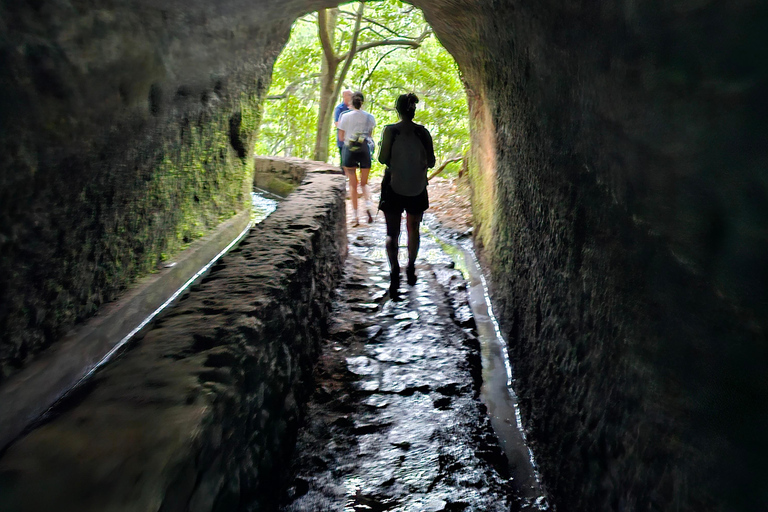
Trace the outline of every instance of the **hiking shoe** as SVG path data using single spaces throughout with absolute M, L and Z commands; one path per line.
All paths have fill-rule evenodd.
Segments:
M 415 265 L 409 265 L 406 267 L 406 271 L 407 281 L 410 286 L 414 286 L 415 285 L 417 281 L 417 277 L 415 271 Z

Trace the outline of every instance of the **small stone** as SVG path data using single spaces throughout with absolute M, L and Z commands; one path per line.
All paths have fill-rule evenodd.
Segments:
M 463 305 L 455 310 L 455 319 L 456 323 L 463 327 L 468 327 L 470 328 L 475 326 L 475 321 L 471 310 L 468 305 Z
M 372 395 L 363 401 L 364 404 L 378 409 L 383 408 L 389 405 L 389 399 L 381 395 Z
M 411 321 L 403 321 L 396 324 L 396 328 L 400 331 L 404 331 L 409 329 L 413 324 L 413 322 Z
M 378 380 L 369 380 L 365 381 L 361 381 L 356 383 L 356 387 L 360 390 L 366 392 L 374 392 L 380 390 L 380 384 Z
M 415 311 L 410 311 L 410 312 L 398 314 L 394 316 L 394 320 L 405 320 L 407 319 L 416 320 L 419 318 L 419 314 Z
M 347 357 L 346 360 L 349 371 L 358 375 L 371 375 L 376 374 L 379 370 L 379 366 L 377 362 L 365 356 L 358 356 L 356 357 Z
M 368 327 L 365 329 L 365 333 L 369 341 L 375 339 L 382 333 L 383 329 L 380 325 L 375 325 Z
M 374 303 L 358 303 L 360 304 L 355 304 L 351 306 L 351 311 L 362 312 L 367 312 L 376 311 L 379 307 L 379 305 Z

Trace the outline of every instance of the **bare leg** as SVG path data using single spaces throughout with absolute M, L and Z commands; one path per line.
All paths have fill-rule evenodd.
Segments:
M 409 257 L 408 266 L 414 266 L 418 253 L 420 245 L 420 233 L 419 228 L 423 215 L 424 214 L 413 215 L 407 212 L 406 219 L 406 223 L 408 234 L 408 253 Z
M 355 225 L 359 224 L 358 223 L 358 198 L 357 181 L 356 168 L 344 167 L 345 172 L 349 180 L 351 202 L 354 213 Z
M 390 266 L 391 276 L 391 282 L 390 289 L 391 295 L 395 293 L 399 284 L 400 268 L 398 260 L 398 246 L 401 224 L 401 214 L 392 212 L 384 212 L 386 221 L 387 235 L 385 243 L 386 250 Z
M 364 169 L 361 168 L 360 182 L 363 195 L 365 201 L 365 205 L 366 211 L 368 218 L 368 224 L 373 222 L 371 211 L 372 206 L 370 190 L 368 183 L 370 168 Z
M 408 264 L 406 270 L 408 284 L 412 286 L 416 283 L 415 266 L 415 262 L 417 257 L 420 245 L 420 233 L 419 228 L 423 213 L 415 214 L 406 213 L 406 223 L 408 235 Z

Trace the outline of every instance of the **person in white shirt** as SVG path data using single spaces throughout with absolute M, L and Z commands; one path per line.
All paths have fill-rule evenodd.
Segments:
M 342 165 L 349 179 L 351 200 L 354 213 L 354 226 L 359 226 L 358 211 L 357 168 L 360 167 L 360 176 L 359 180 L 365 201 L 368 224 L 372 223 L 373 219 L 371 211 L 372 206 L 368 178 L 371 166 L 371 155 L 369 143 L 372 139 L 373 131 L 376 125 L 374 116 L 362 110 L 364 99 L 362 92 L 355 92 L 352 96 L 352 109 L 342 114 L 338 122 L 339 139 L 344 141 L 342 152 Z

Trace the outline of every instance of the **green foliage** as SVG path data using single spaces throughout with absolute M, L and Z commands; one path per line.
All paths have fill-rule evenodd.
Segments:
M 271 87 L 264 105 L 262 123 L 256 143 L 256 154 L 294 156 L 310 159 L 313 150 L 319 98 L 319 74 L 321 59 L 321 49 L 318 40 L 316 23 L 308 21 L 308 16 L 295 21 L 290 41 L 274 66 Z M 284 94 L 284 99 L 273 99 Z
M 408 47 L 381 46 L 358 52 L 344 82 L 345 88 L 362 91 L 367 99 L 363 109 L 376 116 L 377 124 L 374 139 L 378 141 L 384 125 L 397 122 L 394 104 L 398 95 L 414 91 L 420 98 L 416 121 L 426 126 L 432 134 L 438 161 L 466 152 L 469 144 L 469 129 L 466 96 L 456 62 L 433 35 L 429 35 L 416 50 Z M 262 125 L 256 145 L 256 153 L 311 158 L 314 146 L 320 93 L 319 78 L 322 51 L 317 32 L 316 14 L 312 13 L 296 21 L 293 28 L 291 38 L 274 67 L 271 89 L 265 105 Z M 429 29 L 419 9 L 395 0 L 367 4 L 359 46 L 386 39 L 416 38 Z M 336 34 L 337 51 L 342 54 L 347 50 L 354 26 L 355 4 L 341 7 Z M 331 130 L 331 159 L 338 159 L 335 149 L 335 130 Z M 445 173 L 456 172 L 459 164 L 452 164 Z M 374 163 L 374 173 L 382 171 L 381 165 Z

